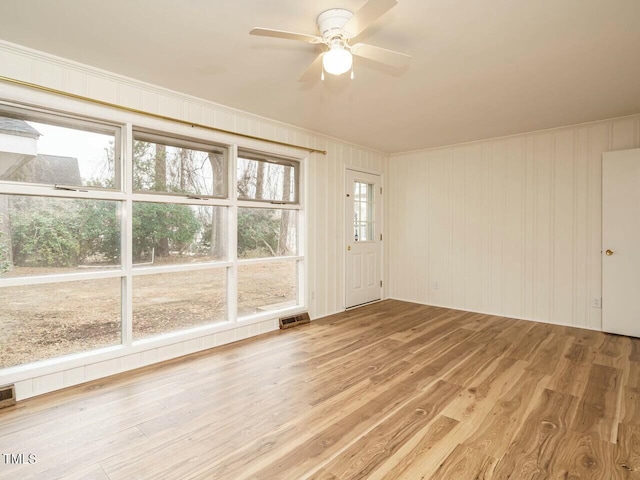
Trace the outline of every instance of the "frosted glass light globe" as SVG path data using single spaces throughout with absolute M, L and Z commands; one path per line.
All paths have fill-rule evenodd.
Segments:
M 351 53 L 340 46 L 332 46 L 330 50 L 323 56 L 323 67 L 326 72 L 335 75 L 339 75 L 351 70 L 353 59 Z

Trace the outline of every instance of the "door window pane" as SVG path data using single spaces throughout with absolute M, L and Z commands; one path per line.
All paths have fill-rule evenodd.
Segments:
M 152 135 L 136 133 L 133 148 L 133 176 L 134 190 L 141 191 L 176 193 L 189 195 L 222 198 L 227 196 L 227 164 L 226 151 L 220 148 L 197 143 L 189 142 Z
M 67 282 L 0 288 L 0 325 L 0 368 L 4 368 L 96 349 L 121 343 L 121 278 Z
M 42 120 L 34 121 L 25 116 L 8 117 L 6 113 L 0 113 L 0 180 L 41 184 L 57 184 L 71 186 L 91 186 L 115 189 L 120 189 L 120 155 L 114 129 L 102 128 L 78 122 L 78 127 Z
M 121 264 L 119 202 L 103 200 L 21 196 L 17 195 L 0 195 L 0 277 L 12 277 L 75 272 L 119 268 Z
M 238 208 L 238 258 L 258 258 L 297 255 L 297 218 L 298 212 L 294 210 L 251 208 Z
M 199 263 L 226 259 L 227 208 L 203 205 L 194 205 L 142 202 L 133 202 L 133 265 L 140 266 L 193 263 Z
M 374 185 L 356 181 L 354 183 L 354 241 L 370 241 L 374 240 L 374 197 Z
M 133 328 L 134 340 L 138 340 L 156 335 L 219 322 L 226 320 L 226 268 L 210 270 L 202 270 L 135 276 L 133 283 Z
M 246 316 L 284 308 L 297 305 L 297 261 L 284 261 L 274 263 L 243 265 L 238 266 L 238 317 Z
M 239 199 L 248 200 L 262 200 L 286 203 L 298 203 L 297 192 L 298 192 L 297 179 L 298 163 L 293 161 L 264 160 L 255 158 L 251 158 L 250 154 L 240 151 L 238 155 L 237 170 L 237 194 Z

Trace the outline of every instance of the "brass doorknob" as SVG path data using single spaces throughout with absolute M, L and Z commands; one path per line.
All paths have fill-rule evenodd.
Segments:
M 606 252 L 605 252 L 607 256 L 609 256 L 613 255 L 614 252 L 612 250 L 608 249 L 607 248 Z

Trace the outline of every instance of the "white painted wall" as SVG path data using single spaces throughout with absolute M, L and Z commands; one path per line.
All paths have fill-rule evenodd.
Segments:
M 389 297 L 440 306 L 601 330 L 601 310 L 590 307 L 592 299 L 601 296 L 601 155 L 606 151 L 640 147 L 640 115 L 623 118 L 391 156 L 387 169 L 388 201 L 387 273 Z
M 304 162 L 307 173 L 306 196 L 307 249 L 306 256 L 308 277 L 306 286 L 307 302 L 312 319 L 344 310 L 344 220 L 343 186 L 346 165 L 382 171 L 387 156 L 383 153 L 316 134 L 309 131 L 148 84 L 5 42 L 0 42 L 0 75 L 150 112 L 280 141 L 305 145 L 329 151 L 327 155 L 313 154 Z M 277 329 L 277 320 L 269 320 L 252 325 L 224 327 L 225 331 L 165 345 L 122 357 L 94 362 L 87 358 L 86 364 L 71 368 L 51 367 L 44 374 L 21 380 L 16 384 L 18 400 L 86 381 Z M 27 102 L 80 114 L 104 118 L 105 109 L 38 92 L 0 82 L 0 99 Z M 248 142 L 232 136 L 212 134 L 210 139 L 270 151 L 275 147 L 259 142 Z M 154 121 L 155 127 L 180 132 L 173 123 Z M 113 110 L 108 116 L 125 121 L 134 121 Z M 10 383 L 12 379 L 0 376 L 0 383 Z

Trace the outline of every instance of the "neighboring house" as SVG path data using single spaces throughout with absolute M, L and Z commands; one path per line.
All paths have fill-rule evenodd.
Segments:
M 19 173 L 31 178 L 23 180 L 38 183 L 73 185 L 82 185 L 78 159 L 73 157 L 61 156 L 42 154 L 38 154 L 34 160 L 25 164 L 22 168 Z
M 40 133 L 24 121 L 6 117 L 0 117 L 0 179 L 9 179 L 24 165 L 34 159 L 37 155 L 37 141 L 41 135 Z
M 0 117 L 0 180 L 11 180 L 32 183 L 58 184 L 69 185 L 82 185 L 78 158 L 43 154 L 37 154 L 37 141 L 43 135 L 25 121 L 6 117 Z M 3 262 L 12 263 L 11 232 L 9 217 L 9 195 L 0 195 L 0 267 Z
M 43 154 L 37 154 L 37 142 L 41 135 L 37 130 L 24 121 L 6 117 L 0 117 L 0 180 L 18 180 L 33 183 L 76 185 L 82 185 L 79 167 L 78 158 Z

